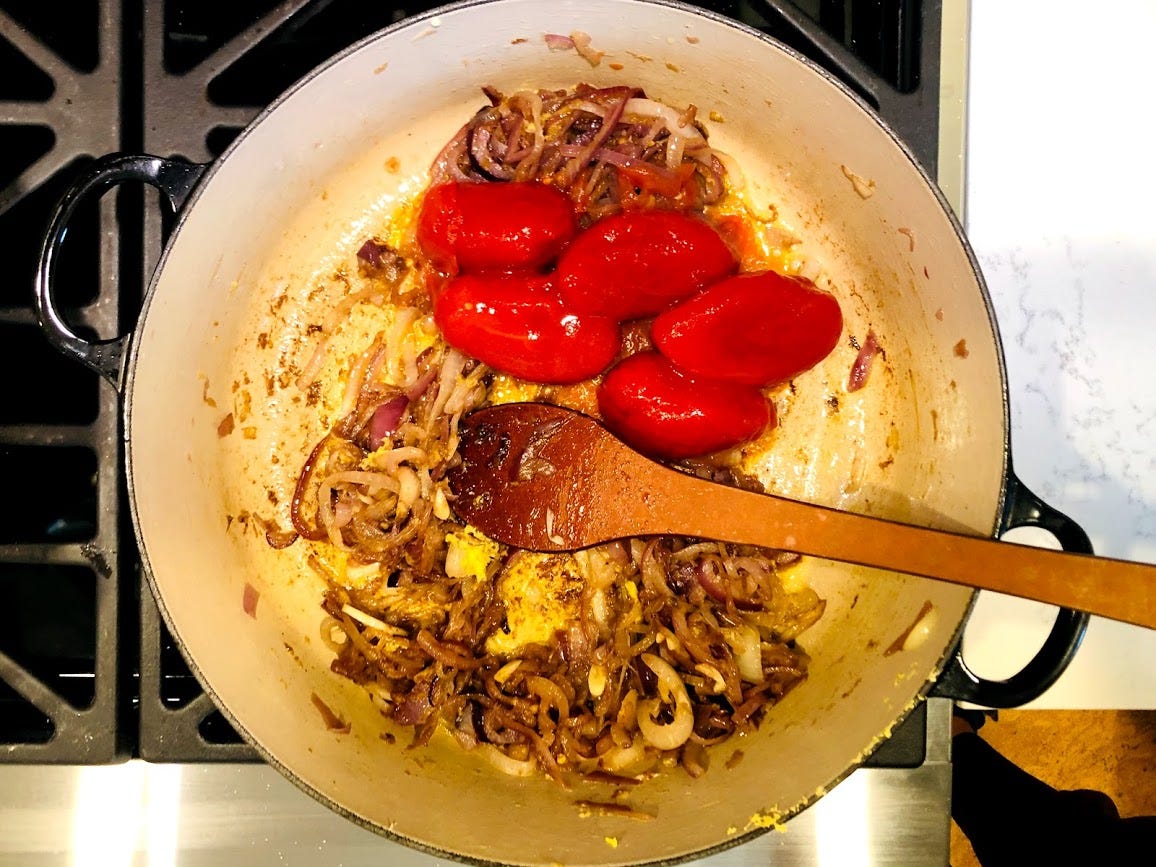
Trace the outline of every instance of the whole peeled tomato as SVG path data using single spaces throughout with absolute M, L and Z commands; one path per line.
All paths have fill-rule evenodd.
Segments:
M 435 301 L 434 318 L 448 344 L 496 369 L 528 381 L 553 384 L 575 383 L 600 374 L 616 357 L 621 343 L 619 323 L 606 317 L 577 315 L 567 311 L 546 277 L 535 275 L 461 275 L 449 281 Z
M 774 423 L 774 408 L 757 388 L 728 382 L 693 378 L 680 373 L 662 356 L 654 352 L 642 352 L 624 359 L 607 373 L 598 391 L 599 411 L 608 428 L 629 445 L 653 457 L 675 460 L 705 455 L 738 445 L 755 438 Z
M 553 263 L 578 230 L 570 199 L 557 189 L 537 182 L 450 182 L 433 187 L 426 193 L 418 218 L 416 238 L 421 250 L 434 266 L 445 273 L 517 272 L 541 269 Z
M 837 345 L 842 331 L 842 314 L 837 300 L 804 279 L 768 271 L 731 276 L 659 315 L 654 321 L 651 334 L 655 347 L 679 369 L 689 374 L 757 386 L 784 382 L 819 363 Z
M 735 271 L 737 263 L 729 247 L 716 230 L 699 218 L 670 211 L 626 211 L 601 219 L 579 235 L 559 259 L 556 273 L 557 281 L 565 301 L 576 310 L 597 313 L 624 321 L 653 315 Z

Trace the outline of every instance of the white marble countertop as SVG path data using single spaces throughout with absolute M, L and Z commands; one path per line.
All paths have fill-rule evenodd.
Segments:
M 993 297 L 1006 355 L 1012 412 L 1012 447 L 1017 474 L 1035 492 L 1083 526 L 1099 554 L 1156 563 L 1156 179 L 1151 156 L 1156 150 L 1152 89 L 1156 86 L 1156 4 L 1148 0 L 1102 0 L 1093 7 L 1070 0 L 972 0 L 968 110 L 967 229 Z M 1033 707 L 1156 708 L 1156 632 L 1093 618 L 1083 645 L 1069 670 Z M 1053 617 L 1048 607 L 984 593 L 965 639 L 965 659 L 984 676 L 1007 675 L 1037 647 Z

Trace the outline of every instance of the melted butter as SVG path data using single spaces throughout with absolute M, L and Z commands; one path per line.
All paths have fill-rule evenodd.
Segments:
M 524 382 L 504 373 L 495 373 L 488 394 L 490 402 L 495 405 L 522 402 L 531 402 L 539 400 L 543 395 L 545 387 L 538 384 Z
M 550 644 L 558 633 L 580 618 L 584 583 L 579 566 L 573 555 L 520 552 L 512 558 L 498 580 L 497 590 L 506 608 L 506 624 L 509 631 L 497 631 L 486 640 L 486 652 L 505 657 L 513 656 L 526 644 Z

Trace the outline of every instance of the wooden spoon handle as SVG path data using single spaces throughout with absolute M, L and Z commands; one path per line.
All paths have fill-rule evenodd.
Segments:
M 652 488 L 648 503 L 636 498 L 636 512 L 625 520 L 646 525 L 647 532 L 683 534 L 756 545 L 948 581 L 1084 611 L 1149 628 L 1156 628 L 1156 566 L 1044 549 L 901 524 L 785 499 L 732 489 L 673 473 L 658 485 L 669 490 L 654 490 L 655 479 L 647 479 Z

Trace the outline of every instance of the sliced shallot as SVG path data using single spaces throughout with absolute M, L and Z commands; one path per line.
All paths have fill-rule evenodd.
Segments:
M 682 746 L 689 738 L 693 730 L 694 715 L 685 684 L 672 666 L 660 657 L 647 653 L 641 655 L 641 660 L 657 677 L 659 693 L 664 703 L 674 705 L 673 719 L 668 723 L 660 723 L 655 720 L 660 704 L 659 699 L 647 699 L 639 702 L 637 724 L 643 736 L 648 743 L 661 750 L 672 750 Z
M 864 387 L 876 356 L 881 350 L 873 330 L 869 330 L 850 371 L 846 390 L 851 393 Z
M 368 434 L 370 449 L 377 450 L 397 431 L 409 405 L 409 398 L 404 395 L 398 395 L 378 406 L 370 420 Z

